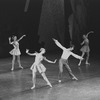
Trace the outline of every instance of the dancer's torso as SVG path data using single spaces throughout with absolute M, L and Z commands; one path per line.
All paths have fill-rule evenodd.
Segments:
M 89 40 L 87 39 L 84 40 L 84 45 L 89 45 Z
M 66 59 L 67 60 L 71 54 L 71 51 L 66 49 L 65 50 L 64 49 L 61 57 L 62 59 Z
M 36 65 L 41 63 L 43 59 L 43 56 L 40 54 L 36 54 L 35 60 L 34 64 L 35 62 Z
M 16 40 L 13 44 L 14 48 L 15 49 L 19 49 L 19 44 Z

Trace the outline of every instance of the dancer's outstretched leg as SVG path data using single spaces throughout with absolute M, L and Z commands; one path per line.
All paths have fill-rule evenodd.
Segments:
M 43 71 L 41 74 L 43 78 L 47 83 L 47 86 L 48 84 L 51 88 L 52 86 L 47 77 L 46 76 L 46 75 Z
M 19 66 L 19 67 L 23 69 L 23 67 L 21 65 L 20 59 L 20 55 L 18 55 L 17 58 Z
M 33 86 L 30 88 L 33 89 L 35 88 L 36 78 L 36 71 L 35 73 L 32 69 L 32 78 Z
M 72 71 L 69 66 L 70 65 L 66 64 L 66 67 L 68 71 L 70 77 L 74 80 L 78 80 L 72 72 Z
M 81 55 L 82 59 L 85 54 L 85 52 L 82 52 L 82 57 Z M 82 61 L 81 58 L 78 65 L 79 66 L 80 66 Z
M 11 69 L 13 72 L 14 68 L 15 60 L 15 55 L 13 55 L 12 63 L 12 67 Z

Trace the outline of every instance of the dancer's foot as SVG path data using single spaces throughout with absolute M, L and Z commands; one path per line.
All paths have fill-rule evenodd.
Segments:
M 34 85 L 30 88 L 33 89 L 35 88 L 35 85 Z
M 51 83 L 47 83 L 47 86 L 48 84 L 51 88 L 52 87 Z
M 82 64 L 80 63 L 77 65 L 80 66 Z
M 15 68 L 11 68 L 11 71 L 15 70 L 13 69 Z
M 87 62 L 84 64 L 89 65 L 91 64 Z
M 20 65 L 19 67 L 23 69 L 22 65 L 21 67 Z
M 75 81 L 79 80 L 74 76 L 73 78 L 72 76 L 72 80 L 77 80 Z

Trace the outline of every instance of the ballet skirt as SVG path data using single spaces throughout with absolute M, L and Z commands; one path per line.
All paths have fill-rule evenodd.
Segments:
M 17 55 L 15 56 L 21 55 L 21 53 L 19 47 L 19 43 L 17 41 L 13 43 L 14 49 L 12 49 L 9 53 L 12 55 Z
M 90 50 L 89 46 L 88 45 L 84 45 L 80 50 L 80 51 L 85 52 L 89 52 Z
M 80 50 L 80 51 L 85 52 L 89 52 L 90 50 L 89 45 L 89 41 L 90 40 L 86 39 L 84 40 L 84 44 Z
M 45 67 L 42 63 L 37 65 L 35 64 L 31 65 L 34 66 L 32 70 L 34 72 L 40 71 L 38 72 L 41 73 L 42 73 L 46 71 L 46 68 Z

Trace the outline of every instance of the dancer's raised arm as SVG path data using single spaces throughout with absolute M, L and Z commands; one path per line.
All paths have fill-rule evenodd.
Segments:
M 19 42 L 22 38 L 26 36 L 27 35 L 24 35 L 20 37 L 17 41 Z
M 61 49 L 65 49 L 65 47 L 60 44 L 62 43 L 58 42 L 59 41 L 53 38 L 53 40 L 57 46 L 61 48 Z
M 29 55 L 33 56 L 37 54 L 35 53 L 29 53 L 29 51 L 30 50 L 26 49 L 26 53 Z
M 11 42 L 11 37 L 9 37 L 9 44 L 13 44 L 13 42 Z
M 86 38 L 88 38 L 88 36 L 90 33 L 94 33 L 94 31 L 91 31 L 86 34 Z
M 50 63 L 56 63 L 57 59 L 53 61 L 48 60 L 45 56 L 44 59 L 44 60 Z

